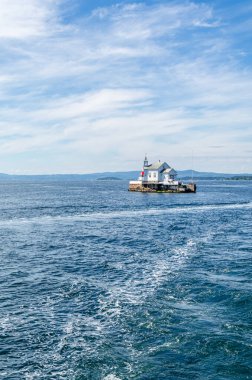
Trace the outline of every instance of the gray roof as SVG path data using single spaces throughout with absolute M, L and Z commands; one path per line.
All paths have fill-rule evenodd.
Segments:
M 170 173 L 172 171 L 176 173 L 176 171 L 172 168 L 168 168 L 164 170 L 163 173 Z
M 158 161 L 150 165 L 144 167 L 144 169 L 152 170 L 156 170 L 160 168 L 164 163 L 165 165 L 165 162 Z

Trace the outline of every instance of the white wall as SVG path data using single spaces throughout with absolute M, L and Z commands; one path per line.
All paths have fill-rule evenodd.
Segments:
M 148 170 L 148 176 L 147 180 L 150 181 L 154 182 L 158 182 L 158 170 Z
M 169 168 L 169 165 L 165 163 L 157 170 L 151 170 L 145 169 L 144 172 L 144 181 L 159 182 L 165 181 L 164 180 L 164 175 L 160 172 L 163 170 Z

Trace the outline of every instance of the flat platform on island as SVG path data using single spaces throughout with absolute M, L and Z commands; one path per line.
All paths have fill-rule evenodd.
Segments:
M 129 187 L 128 190 L 134 192 L 155 193 L 196 193 L 197 187 L 195 183 L 191 183 L 185 184 L 181 183 L 177 185 L 152 184 L 148 184 L 148 185 L 143 184 L 139 181 L 130 181 Z

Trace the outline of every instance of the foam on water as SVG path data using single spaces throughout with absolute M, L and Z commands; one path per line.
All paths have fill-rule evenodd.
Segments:
M 248 349 L 251 345 L 250 322 L 251 290 L 248 285 L 251 277 L 251 241 L 252 231 L 250 189 L 245 187 L 242 194 L 233 186 L 227 195 L 212 186 L 190 195 L 156 196 L 128 193 L 127 189 L 103 191 L 102 197 L 87 183 L 84 191 L 72 193 L 66 185 L 57 184 L 52 187 L 43 187 L 43 197 L 38 186 L 35 194 L 27 185 L 20 196 L 16 187 L 9 208 L 7 203 L 0 224 L 1 251 L 0 284 L 0 333 L 2 368 L 0 374 L 5 380 L 34 379 L 52 380 L 57 379 L 127 380 L 178 379 L 212 379 L 244 380 L 250 378 Z M 29 207 L 24 207 L 14 216 L 13 205 L 17 196 L 24 197 Z M 30 197 L 25 196 L 30 190 Z
M 180 213 L 187 214 L 185 213 L 205 212 L 217 210 L 248 209 L 252 209 L 252 202 L 245 202 L 243 203 L 233 203 L 221 204 L 201 205 L 189 206 L 177 207 L 177 206 L 164 209 L 147 209 L 125 211 L 125 210 L 113 212 L 95 212 L 80 214 L 70 215 L 66 216 L 58 215 L 55 216 L 47 215 L 41 217 L 25 218 L 17 218 L 8 220 L 1 220 L 0 225 L 3 226 L 24 224 L 40 224 L 63 223 L 72 223 L 84 221 L 94 221 L 123 218 L 137 218 L 145 216 L 163 215 L 168 214 Z

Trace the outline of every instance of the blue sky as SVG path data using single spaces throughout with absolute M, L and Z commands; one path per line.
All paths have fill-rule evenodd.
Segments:
M 252 106 L 252 1 L 144 1 L 38 0 L 0 0 L 0 172 L 29 174 L 38 173 L 83 173 L 104 171 L 133 170 L 141 167 L 144 154 L 148 153 L 150 161 L 161 159 L 178 169 L 192 168 L 192 155 L 195 170 L 226 172 L 252 172 Z

